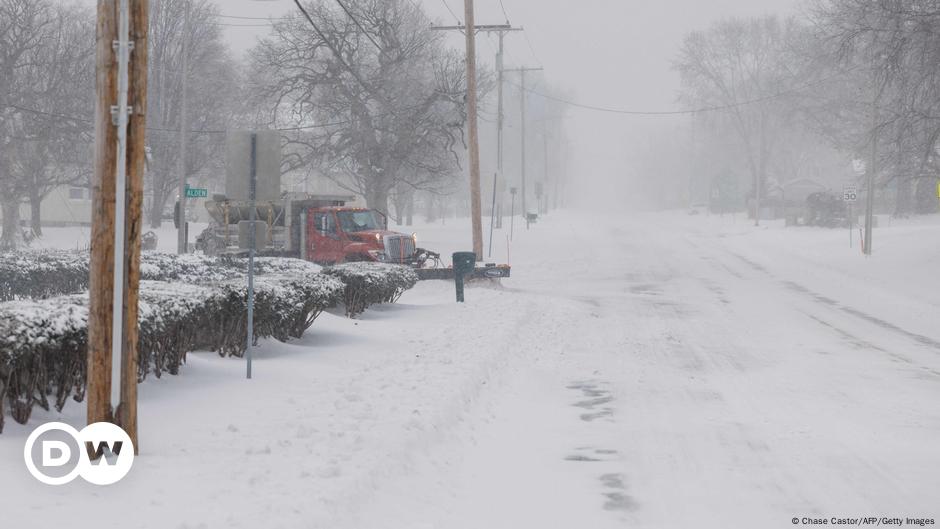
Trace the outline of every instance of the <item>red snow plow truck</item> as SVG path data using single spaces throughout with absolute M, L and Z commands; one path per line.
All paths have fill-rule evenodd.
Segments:
M 277 201 L 256 201 L 255 246 L 259 255 L 293 257 L 327 265 L 340 263 L 369 261 L 413 266 L 421 279 L 454 279 L 453 267 L 443 267 L 439 253 L 417 247 L 417 236 L 389 231 L 387 217 L 375 210 L 345 205 L 355 199 L 351 196 L 286 193 Z M 196 238 L 196 248 L 209 255 L 240 254 L 248 251 L 252 223 L 250 219 L 251 208 L 249 202 L 230 200 L 222 195 L 215 195 L 205 204 L 211 219 L 210 226 Z M 511 268 L 507 265 L 489 264 L 475 268 L 473 278 L 502 278 L 510 276 Z

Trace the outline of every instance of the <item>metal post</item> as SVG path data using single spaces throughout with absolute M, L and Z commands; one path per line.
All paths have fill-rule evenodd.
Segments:
M 179 176 L 179 185 L 178 254 L 185 254 L 188 250 L 188 237 L 186 231 L 186 198 L 187 142 L 188 120 L 188 80 L 189 58 L 189 39 L 191 31 L 191 0 L 186 0 L 186 6 L 184 12 L 184 19 L 182 41 L 182 71 L 180 72 L 182 88 L 181 93 L 182 102 L 181 106 L 178 168 Z
M 303 209 L 300 215 L 300 226 L 299 230 L 300 232 L 299 242 L 300 244 L 299 253 L 301 260 L 307 260 L 308 255 L 307 252 L 307 214 L 307 210 Z
M 504 40 L 505 32 L 501 31 L 498 33 L 499 45 L 497 57 L 497 66 L 498 84 L 497 88 L 498 104 L 497 129 L 497 174 L 499 178 L 503 178 L 504 158 L 503 133 L 504 123 L 504 101 L 503 97 L 504 75 Z M 502 228 L 502 211 L 500 206 L 499 222 L 499 227 Z M 490 247 L 490 256 L 492 248 L 492 230 L 491 228 Z M 495 203 L 496 184 L 494 181 L 494 205 Z M 501 207 L 503 202 L 501 194 L 499 203 Z
M 545 130 L 543 135 L 544 163 L 543 192 L 545 197 L 544 204 L 545 204 L 543 212 L 542 200 L 540 198 L 540 206 L 539 204 L 540 213 L 548 213 L 548 196 L 547 189 L 549 181 L 549 170 L 548 139 L 547 122 L 545 125 Z
M 247 296 L 247 342 L 246 346 L 247 378 L 252 379 L 252 349 L 254 340 L 253 331 L 254 289 L 254 263 L 256 240 L 256 188 L 257 164 L 257 133 L 251 132 L 250 165 L 249 198 L 249 218 L 250 222 L 249 233 L 248 289 Z
M 513 238 L 514 228 L 514 208 L 515 202 L 516 188 L 510 188 L 511 198 L 511 211 L 510 220 L 511 224 L 510 229 L 510 242 Z
M 125 267 L 125 233 L 127 186 L 126 174 L 127 158 L 128 100 L 130 50 L 131 46 L 129 36 L 129 0 L 120 0 L 118 31 L 118 76 L 117 133 L 118 137 L 115 200 L 113 273 L 112 322 L 111 402 L 114 410 L 120 403 L 120 387 L 123 344 Z
M 849 237 L 849 245 L 850 249 L 853 248 L 853 227 L 854 223 L 853 218 L 853 206 L 851 202 L 848 205 L 848 215 Z
M 497 180 L 498 173 L 494 173 L 493 186 L 493 194 L 491 212 L 491 217 L 490 236 L 489 241 L 488 256 L 492 257 L 493 236 L 496 213 Z
M 520 72 L 521 76 L 520 104 L 521 106 L 521 192 L 522 196 L 521 200 L 523 217 L 527 214 L 526 203 L 526 75 L 527 71 L 523 68 Z

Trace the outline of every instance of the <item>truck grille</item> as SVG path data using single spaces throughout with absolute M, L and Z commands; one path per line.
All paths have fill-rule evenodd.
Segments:
M 414 254 L 415 250 L 414 240 L 410 237 L 396 236 L 389 236 L 385 238 L 385 247 L 386 253 L 390 262 L 400 263 L 404 263 L 410 260 Z

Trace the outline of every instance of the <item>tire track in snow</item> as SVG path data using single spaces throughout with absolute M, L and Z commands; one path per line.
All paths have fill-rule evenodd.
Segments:
M 821 304 L 834 308 L 875 325 L 881 328 L 903 336 L 921 345 L 940 351 L 940 341 L 918 333 L 912 332 L 885 320 L 849 306 L 821 294 L 805 286 L 790 280 L 781 279 L 765 267 L 725 248 L 726 252 L 743 262 L 754 270 L 765 274 L 774 279 L 788 289 L 806 296 Z

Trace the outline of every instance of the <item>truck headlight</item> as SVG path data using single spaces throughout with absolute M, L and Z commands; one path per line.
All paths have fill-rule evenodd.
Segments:
M 385 253 L 379 250 L 369 250 L 368 252 L 370 256 L 377 260 L 378 261 L 382 262 L 386 261 L 386 257 Z

